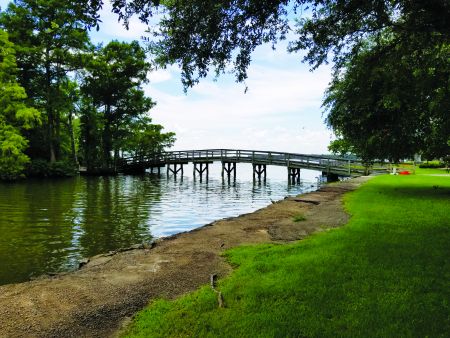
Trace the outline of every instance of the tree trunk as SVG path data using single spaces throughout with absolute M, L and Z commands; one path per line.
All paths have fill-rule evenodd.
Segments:
M 112 148 L 111 129 L 111 108 L 108 104 L 105 109 L 105 124 L 103 132 L 103 148 L 104 164 L 107 169 L 111 168 L 111 152 Z
M 68 121 L 68 125 L 69 133 L 71 144 L 71 155 L 74 162 L 77 166 L 79 164 L 76 152 L 75 145 L 74 133 L 73 129 L 72 112 L 69 112 Z
M 47 93 L 45 108 L 46 108 L 48 128 L 48 137 L 50 161 L 53 164 L 56 160 L 56 154 L 54 144 L 54 117 L 52 104 L 51 81 L 51 76 L 49 48 L 47 48 L 45 54 L 46 60 L 45 64 L 46 80 L 46 95 Z
M 54 118 L 54 138 L 53 138 L 55 153 L 56 158 L 58 161 L 61 157 L 61 125 L 60 112 L 56 109 L 57 110 L 53 110 Z

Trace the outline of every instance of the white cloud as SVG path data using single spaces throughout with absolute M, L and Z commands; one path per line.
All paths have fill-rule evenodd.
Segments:
M 179 83 L 169 88 L 161 88 L 158 83 L 147 87 L 147 93 L 157 100 L 158 104 L 151 113 L 154 121 L 163 124 L 167 130 L 175 130 L 178 139 L 174 149 L 234 148 L 272 150 L 311 153 L 324 153 L 330 140 L 330 133 L 324 125 L 320 107 L 322 102 L 323 93 L 330 79 L 330 68 L 324 67 L 312 73 L 298 61 L 295 55 L 289 55 L 285 52 L 278 50 L 286 62 L 280 65 L 274 57 L 273 63 L 261 62 L 261 58 L 255 60 L 248 72 L 249 76 L 246 84 L 250 90 L 244 94 L 245 85 L 234 83 L 230 76 L 224 76 L 215 81 L 208 79 L 203 80 L 196 86 L 188 91 L 187 96 L 182 93 L 178 73 L 173 79 Z
M 155 71 L 154 71 L 150 73 L 147 77 L 150 81 L 151 84 L 154 84 L 168 81 L 172 79 L 173 79 L 172 74 L 169 70 L 163 69 Z
M 323 92 L 329 80 L 329 74 L 326 69 L 313 73 L 301 69 L 291 71 L 277 70 L 255 66 L 250 71 L 250 79 L 247 83 L 249 90 L 245 94 L 243 85 L 233 83 L 229 84 L 218 82 L 213 82 L 205 80 L 189 91 L 187 95 L 165 91 L 160 91 L 156 85 L 147 89 L 149 94 L 157 97 L 159 103 L 158 112 L 166 114 L 184 114 L 187 110 L 199 118 L 208 119 L 210 115 L 218 116 L 235 117 L 239 119 L 271 115 L 275 116 L 288 113 L 306 111 L 311 108 L 319 109 L 322 101 Z

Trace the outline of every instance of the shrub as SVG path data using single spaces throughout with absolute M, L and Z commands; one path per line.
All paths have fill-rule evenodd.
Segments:
M 439 161 L 432 161 L 434 162 L 429 162 L 423 163 L 418 166 L 421 168 L 441 168 L 445 167 L 445 164 Z
M 77 170 L 76 166 L 72 163 L 68 161 L 58 161 L 51 163 L 41 159 L 37 159 L 31 161 L 26 171 L 26 177 L 69 177 L 73 176 L 77 174 Z

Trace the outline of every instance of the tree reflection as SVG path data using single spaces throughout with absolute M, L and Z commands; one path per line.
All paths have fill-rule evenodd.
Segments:
M 1 263 L 0 274 L 0 284 L 26 280 L 31 277 L 46 273 L 59 271 L 63 262 L 67 260 L 70 251 L 72 236 L 72 226 L 68 220 L 66 213 L 71 210 L 77 190 L 78 181 L 70 179 L 53 181 L 49 180 L 21 182 L 16 184 L 5 184 L 1 185 L 0 202 L 0 234 L 0 259 Z
M 150 176 L 118 176 L 116 177 L 97 177 L 51 180 L 30 181 L 13 184 L 0 184 L 0 284 L 24 281 L 31 277 L 74 268 L 81 257 L 87 257 L 152 239 L 148 224 L 153 204 L 161 200 L 161 188 L 158 180 Z
M 150 176 L 117 176 L 119 177 L 85 178 L 84 187 L 85 194 L 83 202 L 84 207 L 80 212 L 80 224 L 83 230 L 79 238 L 80 252 L 85 256 L 89 256 L 123 247 L 128 247 L 134 244 L 150 240 L 152 237 L 148 226 L 152 205 L 161 199 L 161 190 L 159 182 Z

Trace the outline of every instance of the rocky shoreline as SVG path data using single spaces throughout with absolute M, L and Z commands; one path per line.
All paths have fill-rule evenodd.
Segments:
M 112 337 L 124 322 L 153 299 L 162 297 L 174 298 L 208 283 L 211 275 L 224 276 L 233 270 L 222 257 L 223 251 L 239 245 L 274 242 L 283 243 L 301 239 L 312 233 L 340 226 L 346 223 L 349 217 L 342 208 L 342 197 L 344 193 L 355 189 L 369 178 L 362 177 L 328 185 L 316 191 L 279 201 L 255 212 L 228 219 L 217 221 L 194 230 L 162 239 L 147 245 L 141 245 L 96 256 L 82 262 L 79 271 L 43 277 L 29 282 L 0 286 L 0 337 Z M 299 214 L 304 215 L 304 220 L 296 223 L 292 218 Z

